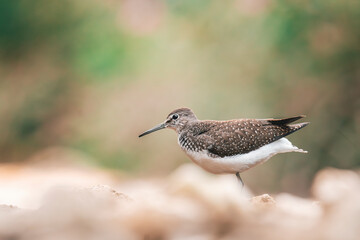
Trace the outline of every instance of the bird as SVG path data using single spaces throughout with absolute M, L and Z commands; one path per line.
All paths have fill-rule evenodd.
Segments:
M 239 174 L 265 162 L 275 155 L 280 153 L 295 152 L 306 153 L 308 152 L 295 146 L 285 137 L 301 129 L 309 124 L 309 122 L 305 122 L 294 124 L 290 124 L 306 116 L 302 115 L 288 118 L 276 119 L 271 118 L 265 119 L 237 119 L 220 121 L 214 120 L 199 120 L 191 109 L 187 108 L 180 108 L 173 111 L 167 116 L 165 121 L 146 131 L 139 135 L 139 138 L 162 129 L 168 128 L 176 131 L 178 138 L 178 143 L 181 148 L 192 161 L 208 172 L 215 174 L 235 174 L 240 183 L 244 188 L 244 182 Z

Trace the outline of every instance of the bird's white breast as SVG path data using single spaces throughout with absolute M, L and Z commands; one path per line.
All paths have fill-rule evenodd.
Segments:
M 190 158 L 197 164 L 209 172 L 217 174 L 242 172 L 266 161 L 275 155 L 279 153 L 292 152 L 300 152 L 305 153 L 307 152 L 294 146 L 293 146 L 289 140 L 285 138 L 281 138 L 281 139 L 261 147 L 255 150 L 245 154 L 240 154 L 232 156 L 222 157 L 212 157 L 208 155 L 208 151 L 204 150 L 199 152 L 191 151 L 187 151 L 183 149 Z

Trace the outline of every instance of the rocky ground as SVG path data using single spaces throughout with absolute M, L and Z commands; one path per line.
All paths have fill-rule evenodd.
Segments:
M 219 239 L 310 239 L 339 239 L 343 240 L 360 239 L 360 178 L 356 172 L 336 169 L 326 169 L 318 173 L 312 185 L 312 198 L 306 199 L 284 193 L 274 196 L 264 195 L 252 197 L 247 189 L 240 190 L 238 184 L 232 176 L 220 176 L 208 175 L 192 164 L 182 166 L 165 179 L 119 180 L 108 173 L 93 169 L 78 167 L 57 167 L 33 165 L 29 166 L 13 165 L 9 164 L 0 166 L 0 240 L 35 239 L 73 240 L 84 239 L 173 239 L 196 240 Z

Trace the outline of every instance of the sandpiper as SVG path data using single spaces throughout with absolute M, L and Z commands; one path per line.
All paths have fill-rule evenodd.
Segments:
M 289 118 L 279 119 L 237 119 L 224 121 L 206 120 L 199 120 L 190 108 L 181 108 L 173 111 L 169 114 L 164 122 L 139 135 L 141 137 L 161 129 L 168 128 L 175 130 L 178 135 L 178 142 L 183 151 L 187 154 L 192 161 L 207 171 L 216 174 L 235 174 L 243 186 L 244 184 L 240 176 L 241 173 L 257 165 L 265 162 L 273 156 L 279 153 L 294 152 L 308 153 L 294 145 L 284 137 L 308 125 L 308 122 L 288 125 L 291 123 L 306 116 L 303 115 Z

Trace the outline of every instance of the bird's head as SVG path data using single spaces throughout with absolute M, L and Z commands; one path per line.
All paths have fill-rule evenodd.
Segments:
M 150 129 L 139 135 L 139 137 L 141 137 L 151 133 L 165 128 L 169 128 L 174 130 L 178 133 L 191 122 L 193 121 L 197 121 L 197 118 L 190 108 L 181 108 L 173 111 L 169 114 L 164 122 Z

